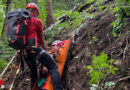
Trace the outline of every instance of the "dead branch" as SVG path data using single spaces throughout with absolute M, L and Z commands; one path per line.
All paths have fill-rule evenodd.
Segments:
M 29 68 L 28 68 L 24 70 L 24 72 L 19 74 L 16 78 L 17 79 L 19 79 L 26 74 L 29 70 Z
M 123 52 L 122 48 L 120 52 L 122 53 L 120 53 L 113 58 L 115 59 L 120 56 Z
M 20 50 L 18 50 L 11 59 L 9 63 L 8 63 L 6 67 L 0 75 L 1 79 L 2 78 L 4 74 L 12 62 L 19 51 Z
M 128 43 L 129 45 L 128 40 L 128 36 L 126 39 L 127 43 L 126 41 L 126 46 L 124 50 L 123 57 L 123 62 L 125 59 L 125 55 L 128 48 Z
M 74 84 L 82 90 L 86 90 L 84 89 L 77 83 L 73 80 L 72 80 Z
M 116 81 L 116 83 L 117 83 L 130 78 L 130 76 L 128 76 L 123 78 L 122 78 Z
M 107 34 L 107 37 L 109 41 L 110 45 L 111 46 L 112 46 L 111 41 L 109 36 L 111 35 Z

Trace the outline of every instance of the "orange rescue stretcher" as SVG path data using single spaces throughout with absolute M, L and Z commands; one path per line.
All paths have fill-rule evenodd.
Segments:
M 56 58 L 57 64 L 59 69 L 60 75 L 61 77 L 62 75 L 62 74 L 64 67 L 66 61 L 67 55 L 69 48 L 72 38 L 70 37 L 67 41 L 66 39 L 64 44 L 60 49 L 59 47 L 59 52 Z M 53 90 L 53 85 L 50 75 L 48 74 L 44 79 L 44 83 L 42 84 L 42 88 L 39 90 Z M 34 86 L 33 90 L 37 90 L 38 82 L 38 80 Z

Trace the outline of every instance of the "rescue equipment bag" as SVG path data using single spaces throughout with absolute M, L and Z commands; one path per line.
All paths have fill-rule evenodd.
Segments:
M 17 50 L 21 50 L 25 48 L 26 46 L 26 39 L 27 25 L 27 21 L 30 17 L 30 16 L 27 10 L 23 9 L 17 9 L 13 11 L 9 13 L 8 12 L 7 19 L 7 29 L 6 33 L 7 37 L 7 44 L 11 47 Z

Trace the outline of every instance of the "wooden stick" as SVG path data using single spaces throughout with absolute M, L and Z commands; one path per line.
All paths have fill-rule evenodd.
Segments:
M 6 67 L 0 75 L 1 79 L 8 68 L 9 66 L 12 62 L 19 51 L 20 50 L 18 50 L 11 59 L 7 66 Z
M 130 76 L 128 76 L 123 78 L 122 78 L 117 81 L 119 82 L 130 78 Z
M 16 79 L 18 72 L 19 74 L 20 69 L 20 65 L 19 63 L 19 68 L 18 68 L 14 77 L 14 79 L 9 90 L 12 90 L 14 83 Z

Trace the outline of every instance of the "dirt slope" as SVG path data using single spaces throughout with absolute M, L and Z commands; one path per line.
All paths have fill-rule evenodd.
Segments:
M 113 37 L 111 32 L 112 28 L 111 29 L 110 24 L 115 18 L 115 17 L 109 13 L 106 14 L 108 15 L 103 18 L 102 19 L 102 15 L 97 16 L 95 19 L 90 19 L 86 21 L 87 23 L 80 31 L 74 38 L 74 42 L 71 46 L 71 48 L 69 52 L 72 52 L 70 53 L 69 53 L 65 72 L 64 73 L 65 75 L 63 76 L 64 86 L 69 90 L 75 89 L 76 90 L 89 90 L 88 81 L 91 79 L 87 76 L 86 72 L 87 72 L 85 68 L 82 67 L 91 64 L 92 56 L 94 54 L 98 55 L 103 51 L 108 54 L 109 58 L 112 58 L 116 60 L 117 62 L 115 63 L 120 70 L 113 76 L 109 76 L 109 81 L 115 81 L 121 78 L 126 77 L 130 74 L 129 67 L 130 69 L 130 34 L 128 34 L 126 35 L 127 30 L 130 30 L 130 26 L 125 27 L 122 32 L 118 38 L 115 38 Z M 127 80 L 124 82 L 121 81 L 118 87 L 118 86 L 112 90 L 129 90 L 123 88 L 130 88 L 130 83 L 127 78 Z M 92 37 L 94 37 L 95 35 L 98 40 L 92 42 L 92 44 L 89 44 L 90 41 L 92 41 Z M 126 85 L 127 86 L 120 87 L 120 84 Z M 129 21 L 128 26 L 130 23 Z M 123 31 L 126 30 L 125 32 Z M 118 85 L 119 82 L 117 83 Z M 87 57 L 86 55 L 87 53 Z
M 89 90 L 90 86 L 89 87 L 88 83 L 90 79 L 86 73 L 88 71 L 83 67 L 91 64 L 93 54 L 98 55 L 103 51 L 108 54 L 109 58 L 111 59 L 111 58 L 116 60 L 115 65 L 115 66 L 119 68 L 115 75 L 109 75 L 107 79 L 106 77 L 106 81 L 111 81 L 116 82 L 116 87 L 114 88 L 109 89 L 112 90 L 129 90 L 130 88 L 130 32 L 130 22 L 128 18 L 128 23 L 126 27 L 122 28 L 118 38 L 113 37 L 112 32 L 112 28 L 110 25 L 115 19 L 116 17 L 107 10 L 102 11 L 99 15 L 92 19 L 86 19 L 85 21 L 78 32 L 76 34 L 74 37 L 74 39 L 70 49 L 66 65 L 65 70 L 63 75 L 64 87 L 68 90 Z M 114 3 L 112 2 L 108 2 L 108 5 Z M 96 37 L 96 39 L 94 41 L 92 37 Z
M 93 54 L 98 55 L 103 51 L 108 54 L 109 58 L 115 59 L 117 61 L 113 64 L 115 64 L 115 66 L 119 68 L 115 75 L 109 75 L 106 81 L 112 81 L 116 82 L 116 87 L 111 89 L 112 90 L 129 90 L 130 88 L 130 78 L 125 78 L 129 76 L 130 76 L 130 24 L 129 19 L 127 26 L 121 29 L 121 32 L 119 33 L 119 37 L 113 37 L 112 32 L 112 28 L 110 25 L 116 18 L 115 16 L 111 14 L 109 10 L 105 10 L 101 12 L 94 18 L 90 19 L 86 19 L 84 20 L 82 25 L 78 28 L 76 33 L 72 35 L 74 35 L 73 42 L 72 40 L 71 46 L 69 50 L 67 61 L 65 66 L 62 78 L 64 88 L 66 89 L 64 90 L 89 90 L 90 86 L 89 87 L 88 83 L 90 79 L 88 75 L 86 74 L 87 70 L 83 67 L 91 64 L 92 60 L 92 56 Z M 29 75 L 30 71 L 27 69 L 26 68 L 25 73 L 21 74 L 23 75 L 19 74 L 15 82 L 13 90 L 29 90 L 30 86 L 29 81 Z M 8 78 L 6 81 L 8 85 L 12 82 L 12 79 L 14 75 L 14 73 L 13 73 L 6 77 Z M 110 6 L 113 2 L 110 0 L 111 1 L 106 3 Z M 69 34 L 73 32 L 71 32 L 66 32 L 66 34 Z M 97 10 L 95 9 L 95 10 L 89 12 L 94 12 Z M 93 37 L 96 37 L 96 39 L 93 39 Z

